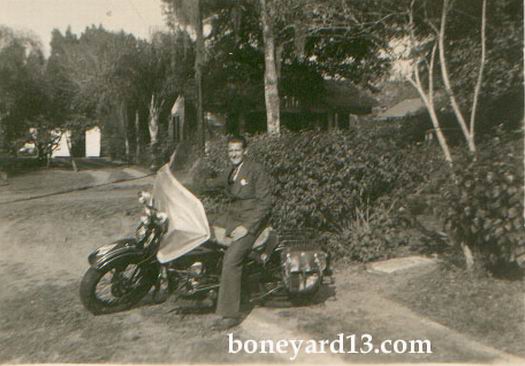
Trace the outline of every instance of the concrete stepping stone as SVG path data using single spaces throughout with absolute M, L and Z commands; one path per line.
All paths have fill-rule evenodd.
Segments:
M 389 274 L 398 271 L 406 270 L 412 268 L 419 267 L 423 267 L 433 265 L 437 263 L 437 259 L 419 256 L 408 256 L 410 257 L 395 258 L 382 261 L 374 262 L 367 265 L 367 270 L 369 271 L 385 273 Z

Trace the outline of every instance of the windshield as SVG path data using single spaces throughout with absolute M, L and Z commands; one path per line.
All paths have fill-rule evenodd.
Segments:
M 169 225 L 168 230 L 161 243 L 157 256 L 159 262 L 164 263 L 171 261 L 185 254 L 205 242 L 210 238 L 210 229 L 204 208 L 200 200 L 196 197 L 177 180 L 170 170 L 167 163 L 158 171 L 154 185 L 153 194 L 155 201 L 155 205 L 160 211 L 164 212 L 168 215 Z

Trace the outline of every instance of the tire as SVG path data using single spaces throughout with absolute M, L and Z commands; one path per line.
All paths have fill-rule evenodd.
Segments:
M 152 266 L 138 266 L 132 263 L 114 262 L 100 270 L 90 267 L 83 277 L 80 286 L 80 299 L 86 309 L 95 315 L 108 314 L 128 310 L 136 304 L 148 293 L 150 289 L 155 283 L 157 270 Z M 104 285 L 109 289 L 109 293 L 104 296 L 98 289 Z M 137 282 L 129 283 L 129 278 L 135 278 Z

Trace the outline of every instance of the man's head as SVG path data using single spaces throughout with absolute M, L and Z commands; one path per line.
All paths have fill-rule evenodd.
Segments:
M 242 163 L 247 152 L 247 143 L 246 139 L 242 136 L 233 136 L 228 139 L 228 156 L 232 164 L 236 166 Z

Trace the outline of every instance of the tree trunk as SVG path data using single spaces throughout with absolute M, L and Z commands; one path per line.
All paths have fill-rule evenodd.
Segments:
M 466 243 L 462 242 L 460 244 L 465 257 L 466 265 L 467 270 L 471 272 L 474 267 L 475 261 L 474 262 L 474 257 L 470 248 Z
M 1 114 L 0 115 L 0 157 L 2 157 L 5 155 L 6 151 L 5 147 L 6 142 L 5 135 L 3 118 Z
M 151 166 L 153 169 L 156 165 L 157 159 L 157 145 L 158 141 L 159 121 L 159 109 L 154 93 L 151 99 L 149 111 L 149 121 L 148 125 L 150 134 L 150 142 Z
M 267 2 L 269 0 L 260 0 L 261 6 L 261 19 L 263 31 L 264 50 L 265 60 L 265 74 L 264 78 L 265 88 L 265 98 L 267 117 L 267 130 L 270 135 L 280 135 L 280 103 L 278 89 L 278 81 L 276 64 L 275 59 L 275 40 L 273 32 L 271 19 L 268 13 Z
M 445 40 L 447 16 L 449 4 L 449 0 L 444 0 L 442 11 L 441 24 L 438 36 L 439 50 L 439 55 L 442 79 L 454 113 L 463 133 L 470 152 L 475 154 L 476 148 L 471 132 L 468 129 L 465 119 L 453 92 L 448 72 L 445 53 Z
M 141 149 L 140 126 L 139 114 L 138 109 L 135 114 L 135 121 L 134 125 L 135 127 L 135 137 L 136 141 L 135 152 L 135 162 L 137 163 L 140 161 Z
M 327 127 L 328 131 L 329 131 L 333 130 L 334 126 L 334 117 L 332 113 L 328 113 L 327 118 Z
M 474 92 L 473 101 L 471 112 L 470 123 L 470 134 L 472 142 L 475 147 L 475 122 L 478 100 L 481 88 L 483 76 L 483 73 L 486 61 L 486 10 L 487 0 L 483 0 L 482 7 L 481 34 L 481 51 L 480 68 L 477 81 Z
M 284 45 L 280 44 L 276 46 L 275 53 L 275 59 L 276 69 L 277 79 L 278 81 L 281 77 L 282 61 L 282 55 L 284 51 Z
M 125 152 L 126 162 L 130 162 L 131 155 L 129 137 L 128 124 L 127 105 L 125 101 L 122 101 L 120 104 L 119 114 L 120 124 L 120 130 L 124 137 Z
M 196 45 L 195 62 L 194 66 L 195 70 L 196 92 L 197 98 L 197 137 L 198 151 L 203 154 L 204 152 L 206 137 L 206 132 L 203 107 L 202 86 L 202 66 L 204 62 L 204 53 L 205 49 L 204 45 L 203 28 L 200 4 L 200 0 L 197 0 L 197 10 L 195 30 L 196 30 Z
M 65 132 L 66 142 L 69 151 L 72 167 L 75 172 L 78 172 L 78 168 L 72 151 L 72 145 L 69 131 L 67 131 Z
M 448 163 L 452 166 L 452 158 L 448 144 L 441 128 L 440 122 L 436 113 L 434 105 L 434 70 L 436 51 L 441 40 L 441 36 L 437 44 L 435 43 L 432 50 L 428 67 L 428 90 L 426 93 L 420 77 L 419 67 L 418 63 L 422 60 L 417 60 L 413 66 L 413 79 L 411 75 L 407 79 L 410 83 L 417 91 L 427 110 L 431 119 L 438 141 Z M 410 6 L 409 19 L 410 31 L 411 47 L 414 48 L 416 44 L 416 37 L 414 33 L 414 26 L 413 9 L 415 4 L 415 0 L 412 0 Z

